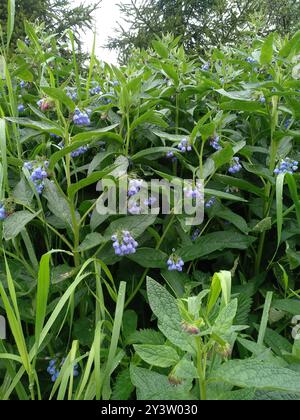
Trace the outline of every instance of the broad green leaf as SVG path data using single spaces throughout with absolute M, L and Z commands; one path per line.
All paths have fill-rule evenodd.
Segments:
M 228 232 L 217 232 L 211 233 L 201 237 L 195 241 L 195 244 L 182 247 L 178 252 L 182 259 L 186 262 L 190 261 L 207 256 L 216 251 L 221 251 L 227 249 L 234 249 L 245 250 L 257 239 L 253 237 L 240 234 L 241 233 L 226 231 Z
M 67 106 L 68 109 L 73 112 L 75 109 L 75 104 L 70 97 L 66 94 L 62 88 L 47 87 L 43 86 L 42 88 L 46 95 L 47 95 L 53 99 L 57 100 L 61 103 Z
M 43 195 L 48 202 L 48 208 L 54 215 L 65 223 L 70 227 L 72 227 L 72 219 L 69 205 L 67 200 L 58 189 L 56 185 L 50 181 L 46 179 L 45 182 L 45 187 Z
M 129 216 L 120 218 L 112 222 L 105 232 L 104 235 L 107 240 L 111 240 L 110 239 L 112 235 L 119 231 L 128 230 L 132 235 L 136 239 L 143 234 L 146 229 L 154 223 L 156 219 L 156 215 L 139 215 L 137 216 Z
M 78 252 L 84 252 L 89 250 L 97 246 L 98 246 L 105 241 L 102 235 L 96 232 L 95 232 L 86 236 L 85 238 L 78 248 Z
M 129 259 L 145 268 L 165 268 L 168 256 L 160 250 L 156 250 L 152 248 L 138 248 L 136 253 L 128 256 Z
M 26 225 L 34 219 L 38 214 L 39 213 L 32 213 L 26 210 L 22 210 L 24 211 L 18 211 L 14 213 L 4 220 L 3 225 L 3 236 L 6 241 L 13 239 L 24 229 Z
M 161 41 L 157 40 L 153 40 L 152 43 L 152 45 L 156 52 L 159 56 L 165 59 L 167 59 L 169 55 L 169 51 L 168 49 Z
M 183 350 L 190 352 L 193 351 L 189 342 L 187 334 L 183 332 L 181 325 L 182 321 L 176 301 L 166 289 L 149 277 L 147 279 L 147 293 L 151 309 L 158 319 L 158 325 L 163 334 L 174 344 Z
M 51 121 L 35 121 L 28 118 L 18 117 L 7 117 L 6 119 L 11 122 L 27 127 L 32 128 L 40 132 L 43 132 L 52 133 L 62 137 L 64 136 L 64 132 L 62 128 L 57 124 Z
M 271 61 L 273 56 L 273 47 L 274 37 L 274 33 L 271 33 L 265 40 L 261 49 L 260 62 L 261 65 L 265 65 L 270 64 Z
M 175 387 L 168 382 L 168 377 L 160 374 L 156 372 L 141 368 L 131 365 L 130 372 L 131 380 L 133 384 L 137 390 L 137 400 L 146 400 L 150 401 L 161 400 L 161 401 L 170 400 L 176 401 L 177 400 L 193 400 L 192 396 L 189 392 L 191 387 L 191 385 L 185 382 Z
M 250 359 L 248 360 L 238 360 L 230 361 L 224 364 L 212 374 L 210 380 L 226 382 L 238 387 L 245 388 L 254 388 L 258 390 L 281 391 L 300 394 L 300 374 L 285 368 L 275 367 L 265 362 Z
M 136 352 L 140 357 L 143 360 L 150 365 L 165 368 L 173 366 L 179 362 L 179 358 L 178 354 L 175 349 L 169 346 L 165 345 L 152 345 L 147 344 L 143 345 L 133 345 Z
M 7 4 L 8 9 L 7 24 L 7 48 L 9 47 L 10 41 L 13 33 L 15 22 L 15 0 L 8 0 L 8 6 Z

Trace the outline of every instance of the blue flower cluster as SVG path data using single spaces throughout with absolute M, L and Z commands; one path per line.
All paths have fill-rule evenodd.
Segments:
M 71 152 L 71 157 L 74 158 L 78 157 L 86 153 L 88 150 L 89 149 L 88 146 L 82 146 L 75 150 L 76 151 Z
M 139 193 L 143 184 L 143 180 L 134 179 L 129 181 L 128 192 L 128 197 L 131 197 Z
M 90 119 L 86 111 L 82 112 L 79 108 L 76 108 L 74 112 L 73 121 L 75 125 L 80 126 L 86 126 L 90 125 Z
M 66 95 L 70 98 L 75 102 L 76 101 L 78 97 L 78 93 L 77 92 L 75 89 L 67 88 L 66 91 Z
M 201 232 L 199 228 L 196 228 L 191 237 L 192 241 L 195 241 L 199 236 Z
M 191 187 L 185 187 L 183 191 L 184 191 L 185 195 L 186 198 L 191 199 L 203 199 L 203 194 L 199 188 L 200 187 L 196 187 L 194 188 L 190 186 Z
M 50 133 L 50 137 L 51 137 L 57 140 L 60 140 L 62 138 L 60 136 L 53 133 Z
M 289 129 L 291 125 L 292 121 L 291 119 L 287 119 L 284 124 L 285 129 Z
M 216 135 L 211 139 L 210 143 L 211 147 L 212 147 L 216 150 L 218 151 L 222 149 L 221 145 L 219 144 L 220 140 L 220 137 Z
M 210 62 L 208 62 L 206 63 L 201 66 L 201 70 L 204 71 L 209 71 L 210 69 Z
M 241 171 L 242 170 L 242 166 L 241 166 L 239 157 L 234 157 L 231 165 L 228 171 L 232 174 L 235 174 Z
M 49 165 L 49 161 L 44 161 L 43 163 L 35 161 L 33 162 L 26 162 L 24 163 L 24 167 L 29 170 L 31 174 L 30 177 L 34 184 L 37 192 L 39 193 L 37 194 L 42 194 L 45 184 L 44 186 L 44 181 L 48 176 L 47 169 Z
M 58 361 L 57 359 L 54 359 L 50 360 L 47 370 L 47 372 L 50 376 L 51 374 L 51 381 L 54 382 L 56 381 L 60 373 L 60 369 L 61 367 L 64 363 L 65 359 L 62 360 L 60 364 L 61 365 L 58 365 Z M 78 365 L 77 363 L 74 367 L 73 374 L 74 378 L 75 377 L 79 376 Z
M 205 204 L 205 207 L 208 209 L 214 206 L 217 200 L 216 197 L 214 197 L 210 198 Z
M 187 151 L 188 152 L 192 151 L 192 147 L 189 143 L 188 139 L 184 138 L 178 145 L 179 146 L 177 146 L 180 151 L 184 153 Z
M 7 213 L 5 209 L 5 207 L 3 203 L 0 203 L 0 221 L 2 221 L 6 219 L 7 217 Z
M 25 106 L 23 104 L 19 104 L 18 107 L 18 111 L 19 113 L 23 113 L 25 110 Z
M 113 234 L 111 238 L 113 242 L 113 246 L 116 255 L 121 256 L 133 254 L 136 252 L 136 248 L 138 247 L 138 243 L 135 240 L 131 235 L 129 231 L 123 231 L 120 233 Z
M 266 102 L 266 98 L 263 96 L 262 95 L 259 99 L 259 102 L 263 104 L 267 103 Z
M 178 256 L 174 254 L 172 254 L 169 258 L 167 262 L 168 270 L 171 271 L 176 271 L 181 272 L 183 271 L 184 263 L 181 257 Z
M 253 64 L 257 62 L 254 58 L 250 57 L 248 57 L 244 60 L 247 62 L 251 64 Z
M 94 96 L 95 95 L 101 94 L 101 88 L 98 84 L 98 86 L 96 86 L 90 89 L 90 95 Z
M 21 89 L 25 88 L 27 84 L 26 83 L 24 80 L 21 80 L 19 84 L 19 85 Z
M 282 160 L 274 171 L 275 176 L 276 175 L 290 173 L 288 174 L 292 174 L 298 170 L 299 163 L 298 161 L 294 161 L 289 158 L 285 158 L 287 159 Z

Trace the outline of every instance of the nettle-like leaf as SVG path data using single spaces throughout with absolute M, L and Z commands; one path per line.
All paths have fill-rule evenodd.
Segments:
M 259 361 L 252 359 L 247 360 L 235 360 L 227 362 L 215 371 L 212 374 L 210 380 L 226 382 L 238 387 L 245 388 L 255 388 L 256 390 L 277 391 L 300 394 L 300 374 L 291 370 L 286 368 L 276 367 L 266 362 Z
M 6 241 L 13 239 L 25 228 L 27 224 L 33 220 L 39 214 L 37 213 L 32 213 L 26 210 L 22 210 L 24 211 L 19 211 L 14 213 L 5 219 L 4 223 L 3 224 L 3 236 Z
M 193 400 L 192 396 L 190 392 L 192 386 L 192 382 L 185 381 L 175 387 L 168 382 L 168 377 L 160 374 L 156 372 L 141 368 L 136 367 L 131 364 L 130 372 L 131 380 L 137 390 L 137 399 L 140 400 L 163 400 L 161 401 L 168 400 Z
M 150 307 L 158 319 L 158 326 L 162 333 L 176 346 L 185 351 L 194 352 L 188 336 L 182 329 L 181 325 L 182 321 L 176 301 L 166 289 L 149 277 L 147 279 L 147 291 Z
M 173 366 L 179 361 L 179 356 L 176 350 L 170 346 L 164 345 L 152 345 L 147 344 L 143 345 L 133 345 L 136 352 L 141 358 L 143 360 L 150 365 L 165 368 Z

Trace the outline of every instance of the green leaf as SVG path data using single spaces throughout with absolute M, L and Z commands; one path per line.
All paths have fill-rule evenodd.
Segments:
M 30 222 L 36 217 L 38 213 L 32 213 L 28 211 L 24 210 L 22 211 L 18 211 L 14 213 L 4 220 L 3 225 L 3 236 L 6 241 L 13 239 L 24 229 L 26 225 Z
M 179 400 L 190 400 L 193 398 L 189 392 L 191 387 L 188 383 L 181 384 L 175 387 L 170 384 L 167 377 L 158 373 L 131 365 L 130 370 L 131 381 L 137 390 L 137 400 L 146 400 L 150 401 L 161 400 L 161 401 L 170 400 L 174 401 Z
M 35 121 L 28 118 L 18 117 L 7 117 L 6 119 L 11 122 L 27 127 L 32 128 L 40 132 L 43 132 L 52 133 L 62 137 L 64 137 L 64 132 L 62 128 L 57 124 L 51 121 Z
M 234 249 L 245 250 L 257 239 L 253 237 L 240 234 L 241 233 L 226 231 L 228 232 L 216 232 L 208 234 L 197 239 L 194 244 L 185 246 L 181 248 L 178 252 L 181 257 L 185 262 L 192 261 L 198 258 L 201 258 L 210 254 L 216 251 L 221 251 L 227 249 Z
M 225 305 L 229 304 L 231 296 L 231 292 L 232 280 L 231 272 L 227 271 L 220 271 L 219 273 L 215 273 L 212 279 L 208 301 L 207 306 L 207 315 L 211 312 L 218 299 L 222 290 L 222 298 Z
M 7 48 L 9 47 L 10 41 L 13 33 L 15 21 L 15 0 L 8 0 L 8 7 L 7 26 Z
M 61 103 L 67 106 L 68 109 L 73 112 L 75 109 L 75 104 L 70 97 L 66 94 L 62 88 L 47 87 L 43 86 L 42 89 L 45 93 L 47 95 L 53 99 L 57 100 Z
M 105 232 L 104 235 L 107 240 L 111 240 L 110 239 L 112 235 L 119 231 L 128 230 L 132 235 L 136 239 L 144 233 L 146 229 L 154 223 L 156 219 L 156 215 L 139 215 L 137 216 L 129 216 L 118 219 L 112 222 Z
M 173 80 L 175 85 L 178 85 L 179 81 L 179 78 L 176 70 L 174 65 L 173 65 L 169 63 L 161 63 L 161 66 L 164 72 L 169 78 Z
M 261 233 L 270 230 L 272 227 L 272 219 L 271 217 L 267 217 L 256 224 L 252 230 L 252 232 Z
M 160 250 L 156 250 L 152 248 L 139 248 L 136 253 L 128 256 L 129 259 L 142 266 L 142 267 L 149 268 L 165 268 L 168 256 Z
M 22 177 L 21 181 L 17 184 L 12 193 L 12 197 L 15 199 L 18 204 L 22 204 L 26 206 L 30 206 L 31 205 L 34 194 L 30 186 L 26 181 L 24 177 Z
M 142 150 L 137 153 L 133 156 L 131 157 L 132 161 L 136 161 L 140 159 L 152 157 L 153 159 L 158 157 L 161 156 L 166 156 L 167 152 L 169 152 L 178 153 L 178 149 L 177 149 L 170 147 L 152 147 L 154 148 L 150 148 Z
M 150 345 L 147 344 L 143 345 L 135 345 L 133 346 L 136 352 L 140 357 L 143 360 L 150 365 L 156 366 L 164 368 L 170 367 L 174 365 L 179 362 L 179 357 L 175 349 L 166 345 Z
M 133 130 L 139 126 L 139 125 L 146 124 L 152 124 L 166 128 L 168 127 L 168 124 L 163 120 L 161 116 L 158 112 L 153 110 L 149 110 L 139 117 L 135 119 L 131 125 L 131 130 Z
M 248 233 L 249 229 L 247 224 L 244 218 L 230 210 L 230 209 L 223 206 L 221 206 L 221 208 L 214 213 L 214 215 L 229 222 L 233 225 L 237 227 L 240 231 L 244 233 Z
M 111 139 L 115 140 L 121 144 L 123 143 L 123 139 L 118 134 L 111 132 L 112 130 L 116 128 L 120 124 L 113 124 L 113 125 L 105 127 L 95 130 L 86 131 L 81 133 L 79 133 L 72 137 L 71 142 L 74 143 L 84 141 L 89 141 L 99 139 L 109 140 Z
M 182 319 L 180 315 L 176 300 L 174 299 L 166 289 L 149 277 L 147 279 L 147 293 L 151 309 L 158 319 L 159 328 L 166 337 L 174 344 L 183 350 L 193 352 L 186 333 L 183 332 L 181 325 Z
M 166 340 L 165 339 L 161 332 L 151 329 L 142 329 L 131 334 L 127 341 L 127 344 L 145 344 L 160 345 L 164 344 Z
M 300 299 L 278 299 L 273 301 L 272 306 L 274 308 L 278 310 L 284 311 L 292 315 L 299 315 L 300 313 Z
M 117 375 L 116 380 L 113 386 L 113 390 L 111 398 L 111 400 L 122 401 L 126 401 L 130 399 L 130 397 L 134 390 L 134 386 L 132 385 L 130 376 L 130 372 L 129 368 L 127 368 L 123 370 Z
M 230 361 L 224 364 L 212 374 L 210 380 L 226 382 L 226 383 L 243 388 L 255 388 L 258 390 L 281 391 L 295 393 L 300 393 L 300 374 L 285 368 L 275 367 L 264 362 L 251 359 L 247 360 L 238 360 Z
M 83 242 L 82 242 L 78 248 L 78 252 L 84 252 L 93 248 L 99 245 L 105 241 L 102 235 L 96 232 L 95 232 L 86 236 L 86 237 Z
M 292 174 L 286 174 L 286 177 L 290 193 L 294 203 L 296 210 L 296 214 L 299 227 L 300 227 L 300 199 L 298 195 L 297 186 L 296 182 Z
M 287 57 L 292 54 L 295 55 L 299 52 L 300 48 L 300 31 L 297 31 L 290 40 L 286 42 L 279 52 L 279 56 L 283 57 Z
M 261 65 L 265 65 L 270 64 L 271 61 L 273 56 L 273 47 L 274 37 L 274 33 L 271 33 L 266 39 L 261 49 L 260 62 Z
M 68 225 L 68 226 L 72 228 L 72 219 L 70 209 L 67 200 L 58 189 L 56 185 L 50 181 L 46 179 L 45 182 L 45 187 L 43 195 L 48 202 L 48 207 L 51 212 L 58 218 Z
M 159 56 L 165 59 L 167 59 L 169 55 L 169 51 L 168 49 L 161 41 L 157 40 L 153 40 L 152 43 L 152 45 L 156 52 Z

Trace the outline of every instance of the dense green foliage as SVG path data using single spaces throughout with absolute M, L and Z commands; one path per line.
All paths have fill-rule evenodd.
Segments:
M 276 35 L 256 39 L 247 51 L 224 47 L 213 50 L 208 62 L 190 57 L 173 37 L 166 37 L 153 43 L 153 48 L 132 56 L 128 66 L 120 68 L 101 63 L 92 54 L 89 67 L 80 72 L 77 63 L 62 57 L 53 37 L 48 37 L 27 23 L 28 44 L 20 42 L 15 57 L 7 61 L 9 47 L 0 49 L 0 312 L 7 320 L 7 338 L 0 341 L 0 399 L 40 399 L 99 400 L 296 399 L 300 398 L 300 359 L 297 320 L 294 316 L 300 314 L 299 277 L 300 255 L 299 245 L 300 225 L 299 177 L 297 170 L 299 157 L 300 33 L 286 40 Z M 100 215 L 97 210 L 100 183 L 105 177 L 119 182 L 127 174 L 130 180 L 173 179 L 203 179 L 205 184 L 205 223 L 195 227 L 187 225 L 185 216 L 174 214 L 175 203 L 171 196 L 172 212 L 168 215 Z M 126 231 L 137 241 L 135 253 L 121 257 L 113 247 L 117 236 Z M 170 272 L 170 258 L 185 264 Z M 7 26 L 12 34 L 12 20 Z
M 126 25 L 120 24 L 119 30 L 116 36 L 110 40 L 109 46 L 120 50 L 120 59 L 126 62 L 133 48 L 148 48 L 155 37 L 171 32 L 175 37 L 180 36 L 186 51 L 192 54 L 198 53 L 202 54 L 209 48 L 224 45 L 235 45 L 243 43 L 247 46 L 255 33 L 261 36 L 265 36 L 271 31 L 276 31 L 284 35 L 299 29 L 300 7 L 300 2 L 292 0 L 142 0 L 134 0 L 120 5 L 121 15 Z
M 17 0 L 15 7 L 15 24 L 13 36 L 13 44 L 15 45 L 18 39 L 25 39 L 25 33 L 24 22 L 27 20 L 36 24 L 43 24 L 46 31 L 53 34 L 57 34 L 62 37 L 67 30 L 72 30 L 76 40 L 80 45 L 80 30 L 85 29 L 92 29 L 93 20 L 92 13 L 98 6 L 100 2 L 89 5 L 82 4 L 78 6 L 74 6 L 70 0 Z M 8 12 L 8 4 L 7 0 L 0 0 L 0 24 L 4 33 L 4 38 L 6 38 L 6 27 Z

